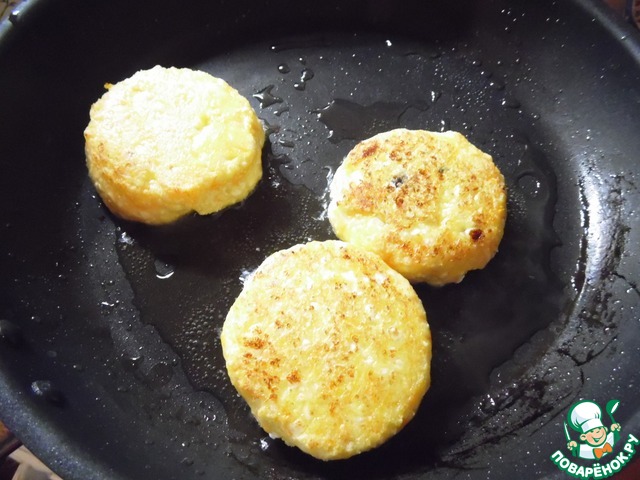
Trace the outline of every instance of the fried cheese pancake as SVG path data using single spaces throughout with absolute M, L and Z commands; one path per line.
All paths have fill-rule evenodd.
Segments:
M 396 129 L 362 141 L 353 148 L 336 171 L 330 187 L 329 220 L 338 238 L 378 254 L 385 262 L 412 282 L 425 282 L 437 286 L 461 281 L 468 271 L 484 268 L 495 254 L 503 235 L 506 218 L 506 189 L 504 179 L 491 157 L 474 146 L 460 133 L 450 131 L 441 133 L 418 130 Z
M 302 244 L 276 253 L 267 258 L 249 279 L 227 315 L 221 334 L 222 347 L 230 379 L 263 429 L 271 435 L 322 460 L 344 459 L 378 446 L 399 431 L 414 415 L 430 383 L 431 338 L 425 312 L 420 300 L 408 281 L 385 264 L 380 258 L 353 245 L 334 240 Z
M 109 89 L 90 109 L 90 121 L 84 132 L 86 159 L 90 177 L 106 206 L 115 214 L 125 219 L 152 224 L 169 223 L 193 211 L 202 214 L 213 213 L 242 200 L 250 194 L 262 176 L 261 154 L 265 138 L 264 129 L 248 101 L 224 81 L 201 71 L 157 67 L 142 71 L 114 85 L 105 85 Z

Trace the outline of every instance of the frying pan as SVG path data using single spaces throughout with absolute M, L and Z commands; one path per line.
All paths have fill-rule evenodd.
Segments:
M 570 405 L 585 397 L 601 404 L 619 399 L 616 417 L 624 432 L 640 435 L 639 374 L 640 316 L 639 261 L 640 41 L 638 33 L 615 19 L 597 2 L 588 0 L 449 2 L 371 0 L 364 2 L 271 0 L 260 2 L 219 0 L 184 3 L 66 0 L 31 0 L 0 27 L 0 202 L 2 209 L 0 227 L 0 418 L 31 449 L 65 479 L 336 478 L 470 479 L 565 478 L 549 457 L 566 445 L 563 425 Z M 492 156 L 507 180 L 509 213 L 500 252 L 484 270 L 469 273 L 462 283 L 436 289 L 416 284 L 432 326 L 434 350 L 432 385 L 415 419 L 386 445 L 348 460 L 328 463 L 314 460 L 263 433 L 227 380 L 218 335 L 227 310 L 242 287 L 242 279 L 270 253 L 310 239 L 334 238 L 325 216 L 328 180 L 350 148 L 365 137 L 397 127 L 460 131 Z M 103 85 L 157 64 L 202 69 L 227 80 L 252 102 L 270 135 L 263 156 L 265 177 L 253 194 L 239 206 L 205 217 L 189 216 L 169 226 L 151 227 L 119 221 L 103 207 L 86 175 L 82 134 L 91 104 L 103 93 Z

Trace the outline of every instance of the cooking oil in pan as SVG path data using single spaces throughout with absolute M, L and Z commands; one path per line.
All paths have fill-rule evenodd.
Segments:
M 328 140 L 335 144 L 345 140 L 362 140 L 378 133 L 402 126 L 402 115 L 410 108 L 415 108 L 426 110 L 426 107 L 418 107 L 414 104 L 407 104 L 387 102 L 377 102 L 370 105 L 361 105 L 346 99 L 335 99 L 327 106 L 317 112 L 318 118 L 329 130 Z
M 313 52 L 303 51 L 309 47 L 267 48 L 241 54 L 232 72 L 214 60 L 199 67 L 229 79 L 252 100 L 268 129 L 269 138 L 264 157 L 264 179 L 248 200 L 213 217 L 190 216 L 170 226 L 154 227 L 126 224 L 123 228 L 129 241 L 116 241 L 119 258 L 131 284 L 142 321 L 153 326 L 177 354 L 194 388 L 214 394 L 224 405 L 232 431 L 231 447 L 245 463 L 258 455 L 305 468 L 307 460 L 276 442 L 259 442 L 265 437 L 227 379 L 218 336 L 227 311 L 242 288 L 242 279 L 273 252 L 304 241 L 334 238 L 324 212 L 331 175 L 348 151 L 360 140 L 393 127 L 462 130 L 474 144 L 491 154 L 507 180 L 509 213 L 505 235 L 497 255 L 484 270 L 470 273 L 460 284 L 436 289 L 422 285 L 415 286 L 425 305 L 434 337 L 433 384 L 417 416 L 398 437 L 383 448 L 405 457 L 407 469 L 445 458 L 462 445 L 472 449 L 500 437 L 505 432 L 487 427 L 508 409 L 506 397 L 514 398 L 520 415 L 509 422 L 516 429 L 532 422 L 538 414 L 560 408 L 553 375 L 542 376 L 536 369 L 554 337 L 543 333 L 560 317 L 568 296 L 551 263 L 551 252 L 560 243 L 553 226 L 557 196 L 556 177 L 536 129 L 535 121 L 497 75 L 487 74 L 488 62 L 469 62 L 460 51 L 453 54 L 438 46 L 432 50 L 356 36 L 336 41 L 313 46 Z M 405 83 L 391 82 L 399 72 L 405 72 Z M 370 456 L 365 456 L 383 471 L 389 468 Z M 525 391 L 546 391 L 536 399 Z M 167 372 L 159 371 L 158 381 L 165 381 Z M 300 77 L 290 73 L 303 66 Z M 439 431 L 437 439 L 428 432 Z
M 282 103 L 282 99 L 278 97 L 272 93 L 274 85 L 269 85 L 256 93 L 252 97 L 259 101 L 261 108 L 265 108 L 278 103 Z

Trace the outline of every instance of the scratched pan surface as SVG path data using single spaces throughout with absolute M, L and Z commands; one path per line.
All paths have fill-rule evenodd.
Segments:
M 562 426 L 570 405 L 579 399 L 621 400 L 615 417 L 626 432 L 640 434 L 638 363 L 640 359 L 639 260 L 640 43 L 638 34 L 615 20 L 595 1 L 500 2 L 389 2 L 225 2 L 101 2 L 32 0 L 0 28 L 0 219 L 0 417 L 23 441 L 66 479 L 320 478 L 495 479 L 563 477 L 549 457 L 567 444 Z M 507 179 L 509 212 L 506 233 L 498 255 L 485 270 L 470 273 L 462 283 L 438 289 L 417 285 L 433 330 L 433 385 L 414 420 L 385 446 L 344 462 L 318 462 L 264 435 L 230 385 L 224 369 L 218 335 L 227 310 L 242 287 L 242 279 L 270 253 L 306 240 L 334 238 L 326 219 L 327 183 L 346 152 L 359 140 L 394 127 L 459 130 L 492 155 Z M 249 98 L 268 130 L 263 182 L 243 204 L 213 216 L 190 216 L 171 226 L 152 228 L 112 218 L 98 199 L 85 172 L 82 135 L 90 104 L 102 94 L 104 82 L 114 82 L 156 64 L 195 67 L 226 79 Z

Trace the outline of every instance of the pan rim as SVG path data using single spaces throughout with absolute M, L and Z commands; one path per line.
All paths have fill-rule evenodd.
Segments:
M 18 433 L 28 446 L 33 446 L 34 450 L 45 451 L 50 445 L 55 444 L 58 455 L 48 457 L 54 468 L 64 472 L 72 472 L 86 479 L 101 478 L 125 478 L 112 471 L 105 470 L 104 465 L 97 463 L 84 452 L 66 440 L 62 432 L 46 430 L 38 435 L 30 433 L 29 425 L 37 424 L 41 417 L 37 409 L 31 405 L 19 402 L 20 396 L 16 397 L 15 392 L 20 391 L 26 396 L 24 392 L 4 369 L 0 369 L 0 402 L 3 406 L 2 412 L 3 420 L 9 428 Z M 631 26 L 612 16 L 598 0 L 570 0 L 594 16 L 607 31 L 618 39 L 625 35 L 627 39 L 619 43 L 640 66 L 640 34 Z M 28 26 L 29 18 L 45 11 L 39 7 L 47 2 L 43 0 L 28 0 L 21 7 L 20 19 L 21 27 Z M 15 26 L 6 20 L 0 27 L 0 55 L 4 47 L 8 48 L 14 39 L 12 30 Z

